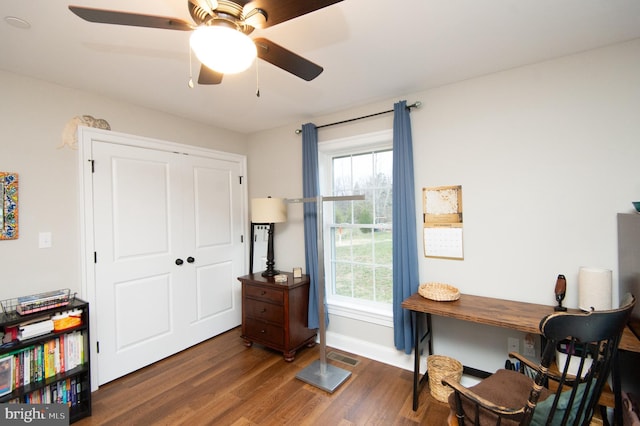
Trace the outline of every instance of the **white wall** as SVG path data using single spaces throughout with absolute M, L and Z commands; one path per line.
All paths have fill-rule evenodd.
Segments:
M 554 305 L 553 290 L 557 274 L 563 273 L 569 280 L 565 305 L 577 308 L 577 274 L 580 266 L 597 266 L 613 270 L 617 283 L 616 213 L 632 211 L 631 201 L 640 197 L 640 180 L 634 169 L 640 154 L 640 123 L 637 118 L 640 104 L 640 41 L 632 42 L 476 79 L 429 92 L 424 110 L 427 120 L 415 120 L 416 157 L 422 163 L 415 177 L 426 185 L 463 184 L 465 262 L 426 260 L 421 263 L 422 280 L 449 281 L 467 293 Z M 457 349 L 460 336 L 469 343 L 477 342 L 479 334 L 454 322 L 440 319 L 433 327 L 456 327 L 456 338 L 442 332 L 437 334 L 436 350 L 454 353 L 464 360 L 478 358 L 471 346 L 465 352 Z M 485 334 L 502 352 L 506 351 L 505 334 L 491 335 L 491 329 Z M 486 360 L 488 370 L 495 365 Z M 617 289 L 614 285 L 614 298 L 617 302 Z
M 415 166 L 416 220 L 420 230 L 422 187 L 460 184 L 463 188 L 465 260 L 461 261 L 424 258 L 419 234 L 415 240 L 420 250 L 420 281 L 447 281 L 465 293 L 553 305 L 556 274 L 564 274 L 569 282 L 565 306 L 577 307 L 577 273 L 580 266 L 587 265 L 612 269 L 617 283 L 616 213 L 632 211 L 631 201 L 640 199 L 640 179 L 637 171 L 640 153 L 640 39 L 635 41 L 489 75 L 419 93 L 410 93 L 329 116 L 309 118 L 318 125 L 390 109 L 397 100 L 422 101 L 423 107 L 412 112 Z M 301 195 L 301 140 L 293 131 L 302 123 L 294 123 L 288 127 L 252 135 L 249 142 L 249 197 L 272 195 L 294 198 Z M 435 352 L 455 356 L 465 363 L 491 372 L 504 364 L 508 336 L 524 337 L 516 332 L 435 317 Z M 349 319 L 332 317 L 328 332 L 328 343 L 368 356 L 411 367 L 411 357 L 393 355 L 392 330 L 363 324 Z M 275 254 L 277 266 L 286 269 L 304 264 L 301 217 L 297 217 L 276 229 Z M 392 127 L 392 115 L 383 116 L 319 130 L 320 142 Z
M 108 120 L 112 129 L 121 132 L 242 154 L 246 151 L 246 136 L 210 127 L 184 119 L 108 99 L 87 93 L 0 71 L 0 171 L 19 173 L 19 239 L 0 241 L 0 300 L 52 289 L 69 288 L 75 292 L 80 292 L 79 214 L 78 193 L 78 152 L 67 148 L 57 149 L 61 142 L 61 133 L 68 120 L 75 116 L 87 114 Z M 47 249 L 38 249 L 38 234 L 42 231 L 51 232 L 53 245 Z

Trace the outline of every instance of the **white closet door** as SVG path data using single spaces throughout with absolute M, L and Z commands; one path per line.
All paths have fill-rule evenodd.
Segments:
M 188 291 L 183 295 L 188 298 L 184 302 L 189 309 L 188 323 L 184 325 L 188 330 L 189 342 L 200 341 L 228 330 L 241 323 L 241 288 L 237 277 L 243 275 L 244 263 L 237 260 L 244 259 L 243 244 L 239 244 L 243 228 L 241 209 L 241 197 L 237 196 L 241 169 L 238 163 L 194 156 L 183 157 L 185 167 L 183 205 L 189 216 L 184 222 L 183 235 L 186 271 L 191 275 L 186 281 Z
M 241 322 L 240 287 L 236 277 L 242 275 L 244 259 L 242 245 L 241 198 L 239 187 L 240 163 L 93 140 L 92 144 L 93 180 L 94 243 L 97 259 L 95 266 L 95 283 L 98 353 L 98 385 L 103 384 L 236 326 Z

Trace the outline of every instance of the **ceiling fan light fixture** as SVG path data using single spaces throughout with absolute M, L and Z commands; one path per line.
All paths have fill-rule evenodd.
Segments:
M 202 26 L 195 29 L 190 38 L 190 45 L 193 51 L 200 62 L 209 68 L 224 74 L 230 74 L 239 73 L 249 68 L 257 56 L 257 52 L 256 47 L 252 39 L 243 33 L 235 29 L 225 26 Z

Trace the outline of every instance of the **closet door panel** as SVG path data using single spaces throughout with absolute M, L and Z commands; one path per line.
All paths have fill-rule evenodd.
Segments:
M 184 281 L 183 270 L 176 263 L 175 241 L 179 241 L 182 231 L 182 211 L 177 208 L 180 183 L 174 177 L 180 174 L 174 160 L 175 154 L 94 140 L 92 147 L 95 172 L 93 172 L 95 253 L 95 282 L 97 329 L 100 350 L 98 354 L 98 383 L 102 384 L 168 356 L 183 348 L 183 343 L 177 337 L 176 319 L 180 314 L 175 303 L 179 289 L 177 283 Z
M 196 300 L 198 316 L 198 320 L 203 320 L 221 314 L 228 312 L 234 308 L 233 288 L 230 286 L 216 284 L 232 278 L 232 265 L 229 261 L 221 263 L 208 265 L 197 269 L 197 296 Z
M 194 167 L 193 172 L 195 203 L 195 244 L 197 248 L 204 248 L 220 246 L 227 246 L 231 244 L 232 204 L 231 174 L 229 170 L 200 167 Z
M 194 156 L 185 158 L 187 163 L 188 175 L 191 180 L 189 187 L 193 188 L 192 200 L 185 199 L 185 203 L 193 206 L 194 220 L 185 222 L 186 229 L 185 234 L 193 236 L 191 248 L 186 250 L 194 260 L 196 275 L 194 281 L 195 287 L 191 293 L 190 305 L 196 314 L 189 326 L 190 334 L 203 338 L 223 332 L 240 324 L 241 305 L 240 288 L 237 276 L 244 269 L 243 258 L 242 229 L 240 202 L 240 163 Z
M 125 260 L 133 257 L 163 255 L 167 255 L 169 248 L 169 188 L 168 184 L 170 172 L 168 163 L 164 162 L 122 158 L 113 158 L 111 162 L 112 169 L 113 213 L 113 222 L 114 256 L 116 260 Z M 146 237 L 140 239 L 141 234 Z
M 114 287 L 115 292 L 116 346 L 116 353 L 126 353 L 128 349 L 162 337 L 170 334 L 172 329 L 171 320 L 171 283 L 170 276 L 165 274 L 118 283 Z

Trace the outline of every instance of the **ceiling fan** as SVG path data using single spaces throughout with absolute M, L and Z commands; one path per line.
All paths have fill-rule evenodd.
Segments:
M 256 56 L 294 75 L 307 81 L 313 80 L 323 71 L 322 67 L 265 38 L 251 39 L 247 36 L 257 28 L 267 28 L 334 4 L 343 0 L 187 0 L 189 12 L 195 24 L 175 18 L 75 6 L 70 5 L 68 9 L 81 18 L 90 22 L 184 31 L 193 31 L 191 38 L 191 46 L 202 64 L 198 79 L 198 84 L 221 84 L 224 73 L 240 72 L 249 67 Z M 225 57 L 225 50 L 235 58 L 242 49 L 248 50 L 244 63 L 234 68 L 218 64 L 218 60 Z M 238 40 L 240 44 L 236 46 L 226 38 L 222 41 L 214 40 L 220 34 Z

